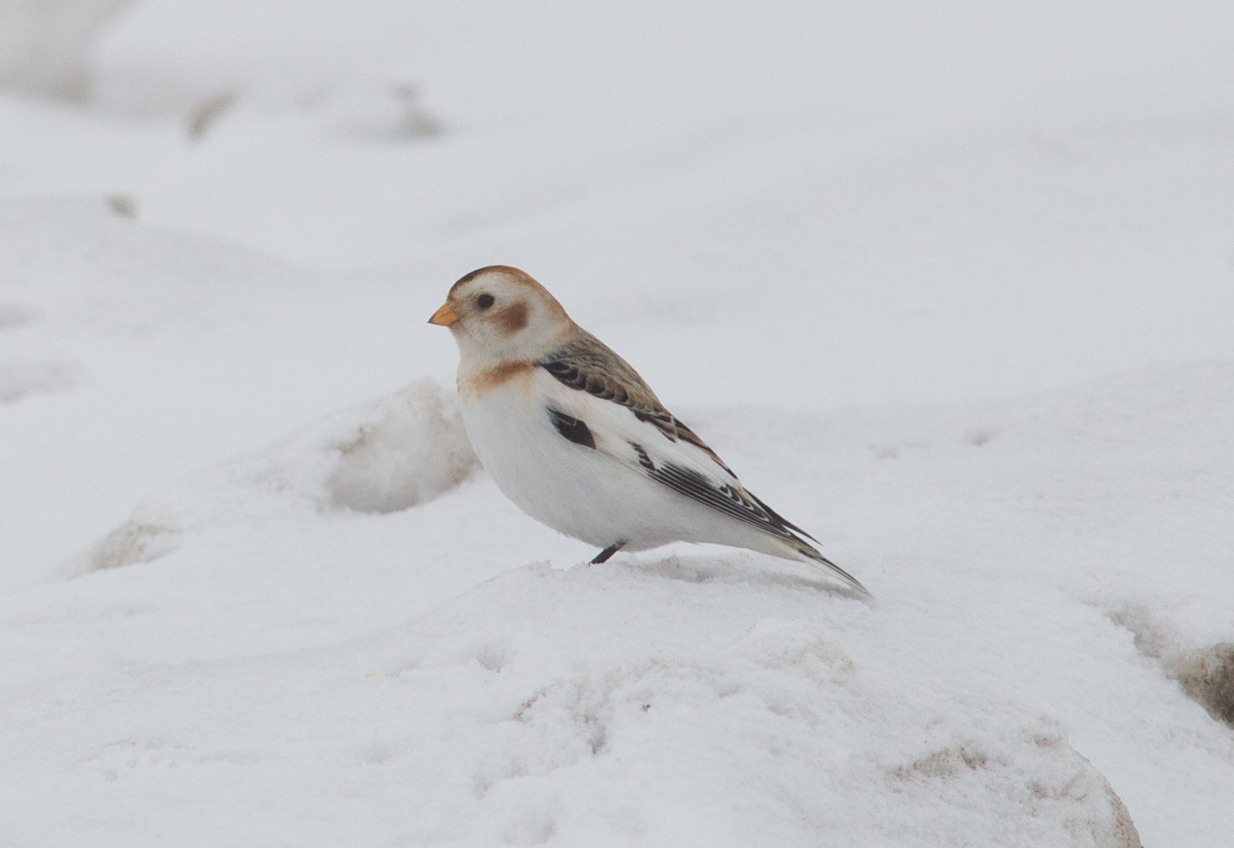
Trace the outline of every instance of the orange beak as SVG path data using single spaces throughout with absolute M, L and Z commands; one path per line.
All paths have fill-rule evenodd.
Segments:
M 429 320 L 430 324 L 448 327 L 459 320 L 459 316 L 453 310 L 447 302 L 441 306 L 432 316 Z

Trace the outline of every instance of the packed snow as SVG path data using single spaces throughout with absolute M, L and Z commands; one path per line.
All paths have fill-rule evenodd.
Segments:
M 1219 4 L 960 4 L 442 3 L 153 0 L 0 0 L 0 726 L 0 845 L 1130 846 L 1229 846 L 1234 824 L 1234 54 L 1234 11 Z M 459 275 L 500 261 L 540 278 L 580 323 L 619 350 L 764 500 L 821 539 L 822 550 L 874 592 L 866 601 L 804 565 L 720 547 L 674 546 L 585 565 L 595 551 L 523 517 L 479 468 L 458 417 L 450 334 L 425 323 Z

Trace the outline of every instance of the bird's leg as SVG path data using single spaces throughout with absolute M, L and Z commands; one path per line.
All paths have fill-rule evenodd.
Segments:
M 615 543 L 607 547 L 603 550 L 594 558 L 590 561 L 590 564 L 600 564 L 605 562 L 625 545 L 627 541 L 623 540 Z

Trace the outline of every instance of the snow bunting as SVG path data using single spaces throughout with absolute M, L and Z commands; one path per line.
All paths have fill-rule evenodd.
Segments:
M 813 564 L 867 595 L 863 585 L 801 538 L 811 538 L 748 491 L 722 459 L 687 426 L 669 412 L 635 370 L 602 342 L 576 324 L 548 291 L 521 269 L 490 265 L 460 278 L 429 322 L 450 328 L 461 352 L 457 379 L 464 424 L 479 460 L 503 492 L 527 514 L 555 530 L 603 549 L 591 562 L 602 563 L 619 550 L 644 550 L 677 541 L 723 544 Z

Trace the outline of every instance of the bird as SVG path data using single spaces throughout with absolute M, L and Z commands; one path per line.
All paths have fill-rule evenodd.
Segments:
M 675 542 L 715 543 L 814 565 L 863 595 L 870 594 L 857 579 L 822 555 L 808 540 L 818 542 L 746 489 L 733 471 L 693 430 L 667 410 L 636 370 L 599 339 L 575 323 L 549 291 L 522 269 L 494 264 L 468 273 L 452 285 L 445 302 L 428 321 L 450 329 L 459 349 L 457 383 L 462 420 L 477 457 L 502 492 L 529 516 L 565 535 L 602 549 L 590 562 L 602 564 L 619 551 L 642 551 Z

